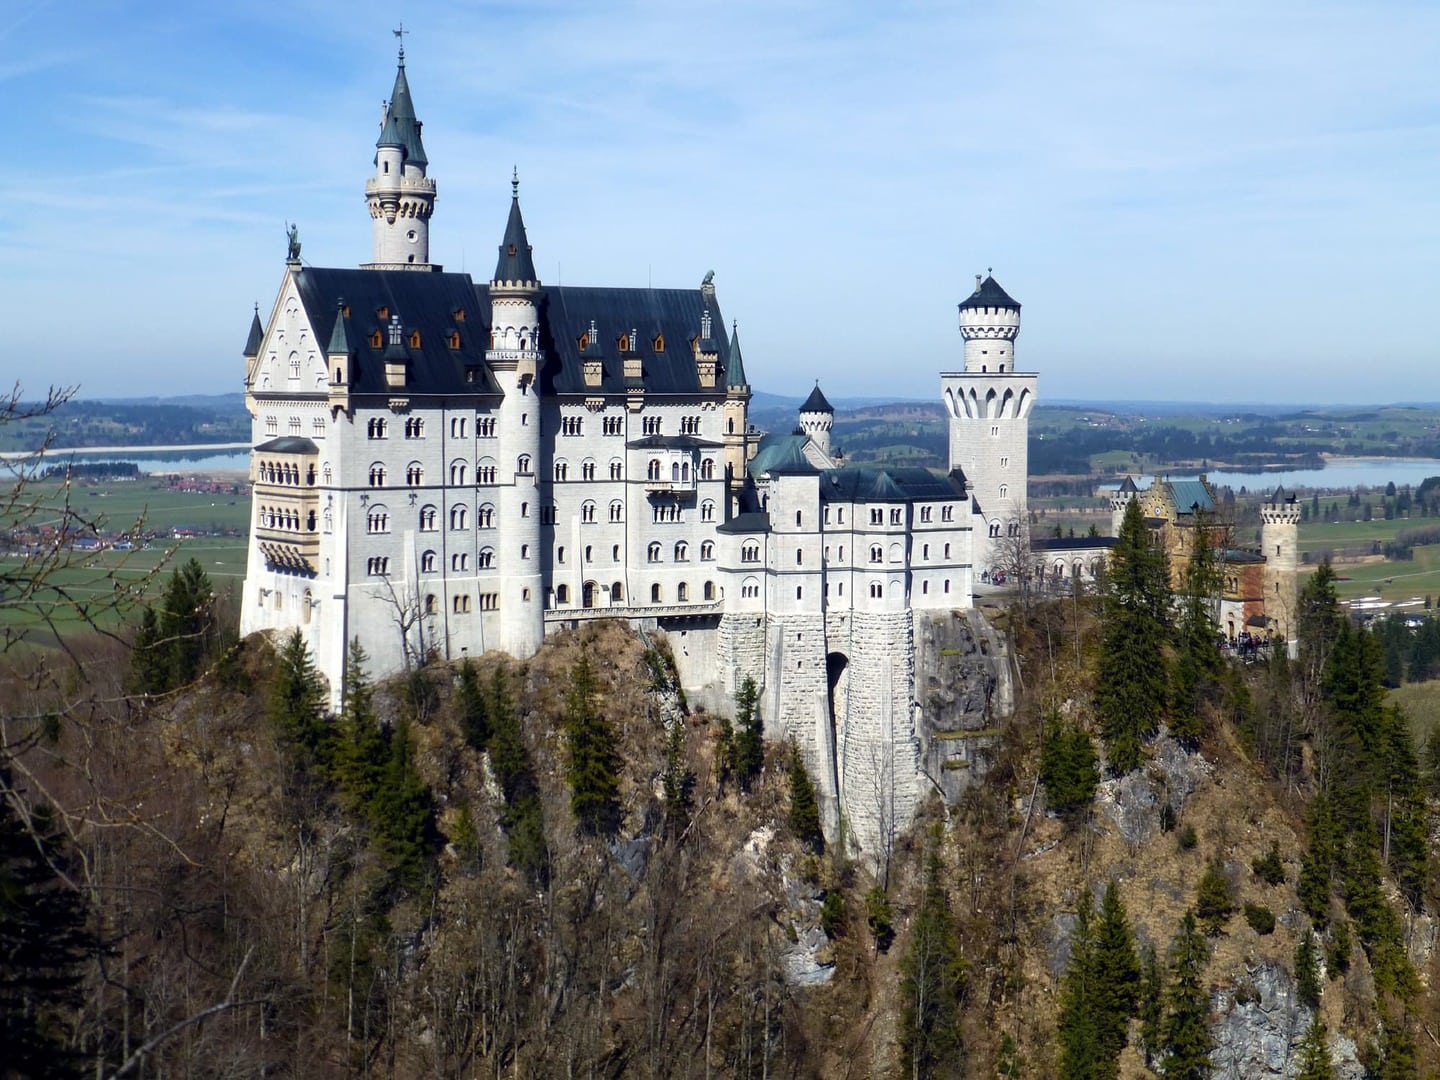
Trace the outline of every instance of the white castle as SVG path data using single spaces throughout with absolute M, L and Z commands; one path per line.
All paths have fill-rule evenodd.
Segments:
M 550 633 L 594 619 L 618 618 L 668 639 L 689 699 L 725 710 L 746 675 L 760 685 L 767 736 L 796 739 L 816 776 L 831 834 L 873 857 L 937 781 L 916 659 L 958 625 L 996 641 L 972 611 L 975 573 L 1025 517 L 1027 429 L 1037 377 L 1014 370 L 1020 307 L 988 276 L 960 306 L 965 370 L 941 375 L 950 426 L 950 470 L 841 465 L 830 447 L 833 410 L 817 387 L 802 407 L 794 433 L 762 434 L 749 424 L 750 385 L 736 334 L 726 334 L 711 275 L 691 290 L 543 285 L 535 269 L 515 183 L 493 278 L 482 283 L 429 262 L 429 225 L 436 197 L 408 84 L 403 49 L 366 191 L 374 232 L 372 261 L 355 270 L 302 265 L 295 236 L 275 304 L 263 323 L 257 310 L 245 350 L 245 396 L 253 421 L 254 517 L 243 598 L 242 632 L 301 630 L 338 701 L 349 641 L 360 640 L 380 676 L 436 657 L 452 661 L 497 649 L 525 659 Z M 1004 687 L 990 705 L 1005 711 Z

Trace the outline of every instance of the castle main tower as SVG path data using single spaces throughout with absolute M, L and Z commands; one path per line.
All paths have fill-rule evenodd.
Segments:
M 1020 306 L 992 277 L 977 277 L 975 291 L 959 305 L 959 323 L 964 345 L 965 370 L 941 374 L 943 399 L 949 416 L 949 466 L 963 471 L 976 513 L 974 566 L 985 569 L 994 564 L 998 539 L 1023 532 L 1027 514 L 1028 420 L 1036 399 L 1037 375 L 1015 371 L 1014 342 L 1020 328 Z
M 421 137 L 422 125 L 416 115 L 406 75 L 403 42 L 399 50 L 397 73 L 376 144 L 375 175 L 366 182 L 366 198 L 373 225 L 373 261 L 362 265 L 367 269 L 439 269 L 429 262 L 428 228 L 436 196 L 436 183 L 426 175 L 428 164 Z
M 518 178 L 512 177 L 512 204 L 489 291 L 492 303 L 491 339 L 486 359 L 504 393 L 497 425 L 500 444 L 499 542 L 502 648 L 519 658 L 533 654 L 543 642 L 544 574 L 548 554 L 541 550 L 541 492 L 537 480 L 547 466 L 541 455 L 541 412 L 536 380 L 541 365 L 538 303 L 542 294 L 518 201 Z
M 1276 634 L 1284 637 L 1294 656 L 1297 631 L 1298 526 L 1301 516 L 1301 508 L 1294 493 L 1287 493 L 1278 486 L 1270 499 L 1261 506 L 1261 544 L 1266 560 L 1264 577 L 1265 613 L 1271 620 L 1271 628 Z
M 799 410 L 799 427 L 815 444 L 827 458 L 831 457 L 831 434 L 833 426 L 834 410 L 821 391 L 818 382 Z

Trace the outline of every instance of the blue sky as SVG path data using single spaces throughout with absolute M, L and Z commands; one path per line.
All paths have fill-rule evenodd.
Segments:
M 85 396 L 237 391 L 252 301 L 270 304 L 283 272 L 286 221 L 297 221 L 307 262 L 351 266 L 369 258 L 370 228 L 362 193 L 394 67 L 394 24 L 406 23 L 409 76 L 439 192 L 431 258 L 487 277 L 503 227 L 513 163 L 541 276 L 573 284 L 693 286 L 713 268 L 725 317 L 739 320 L 750 377 L 758 389 L 802 395 L 817 377 L 830 396 L 936 397 L 939 371 L 961 365 L 955 306 L 986 267 L 1025 307 L 1018 366 L 1040 371 L 1044 398 L 1329 402 L 1439 401 L 1440 303 L 1440 5 L 1432 3 L 1194 2 L 844 2 L 840 0 L 605 2 L 434 0 L 212 4 L 128 0 L 10 0 L 0 11 L 0 85 L 12 147 L 0 176 L 0 276 L 8 303 L 3 372 L 30 385 L 79 383 Z

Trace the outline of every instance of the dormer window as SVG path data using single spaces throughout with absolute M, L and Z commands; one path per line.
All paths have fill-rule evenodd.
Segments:
M 383 336 L 380 330 L 378 329 L 372 333 L 370 340 L 371 349 L 379 349 L 383 347 Z
M 388 321 L 390 314 L 388 306 L 382 306 L 377 309 L 377 318 L 382 322 Z
M 409 347 L 412 349 L 421 349 L 421 335 L 418 329 L 411 332 L 409 340 Z
M 345 319 L 349 319 L 351 315 L 350 305 L 344 304 L 341 308 L 341 317 Z
M 663 333 L 661 333 L 656 335 L 652 343 L 654 351 L 658 353 L 663 353 L 665 350 L 665 339 Z
M 588 348 L 590 341 L 590 336 L 588 331 L 581 334 L 577 341 L 577 345 L 580 351 L 582 352 Z
M 517 254 L 517 250 L 516 245 L 512 243 L 513 244 L 508 245 L 507 254 L 512 257 Z
M 401 325 L 399 316 L 397 315 L 391 319 L 389 327 L 389 344 L 393 346 L 400 346 L 402 339 L 403 329 Z
M 631 337 L 627 334 L 622 334 L 618 340 L 618 347 L 619 351 L 624 352 L 630 351 L 631 345 Z
M 466 320 L 466 313 L 464 308 L 456 309 L 452 314 L 453 320 L 457 323 L 464 323 Z
M 458 350 L 460 347 L 460 335 L 458 331 L 452 330 L 449 336 L 448 343 L 448 347 L 453 350 Z

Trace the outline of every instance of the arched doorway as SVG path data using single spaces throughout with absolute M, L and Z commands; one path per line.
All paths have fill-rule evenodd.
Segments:
M 584 608 L 593 608 L 597 606 L 598 591 L 599 587 L 595 581 L 586 581 L 583 586 L 582 593 L 582 603 Z

